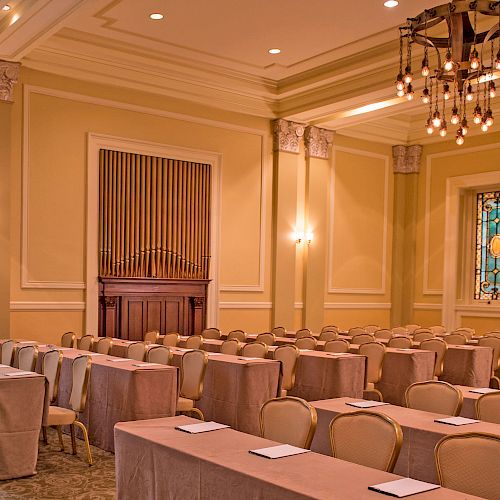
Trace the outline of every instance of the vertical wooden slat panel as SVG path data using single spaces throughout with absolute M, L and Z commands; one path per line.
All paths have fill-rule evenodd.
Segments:
M 162 277 L 168 277 L 167 268 L 167 254 L 168 250 L 167 231 L 168 201 L 168 160 L 163 159 L 162 163 L 163 175 L 162 180 L 163 178 L 162 189 L 163 193 L 162 200 L 162 226 L 161 237 L 162 259 Z
M 157 172 L 156 170 L 157 158 L 153 157 L 148 157 L 150 167 L 148 168 L 150 184 L 147 188 L 148 197 L 150 201 L 150 205 L 148 213 L 149 219 L 147 225 L 150 229 L 149 240 L 150 249 L 148 253 L 149 255 L 149 271 L 148 275 L 151 276 L 156 277 L 156 203 L 156 186 Z

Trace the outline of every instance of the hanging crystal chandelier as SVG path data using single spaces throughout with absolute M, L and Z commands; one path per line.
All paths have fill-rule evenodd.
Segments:
M 427 133 L 432 135 L 436 130 L 441 137 L 446 137 L 448 130 L 447 116 L 452 125 L 459 125 L 456 134 L 456 144 L 462 145 L 468 132 L 467 105 L 472 113 L 472 122 L 486 133 L 493 123 L 493 113 L 491 109 L 491 99 L 496 97 L 495 71 L 500 71 L 500 1 L 478 0 L 474 1 L 454 0 L 452 2 L 426 10 L 415 18 L 409 18 L 406 25 L 400 27 L 399 70 L 396 80 L 397 95 L 412 100 L 414 97 L 412 61 L 412 48 L 414 43 L 424 46 L 424 55 L 421 66 L 421 75 L 426 79 L 421 98 L 423 103 L 429 106 L 429 114 L 425 126 Z M 494 23 L 487 31 L 478 30 L 478 14 L 484 16 L 495 16 Z M 435 31 L 441 29 L 448 35 L 443 37 L 429 36 L 428 29 Z M 431 67 L 431 55 L 435 55 L 435 67 Z M 447 107 L 448 101 L 452 102 L 449 111 Z M 406 66 L 403 65 L 406 54 Z

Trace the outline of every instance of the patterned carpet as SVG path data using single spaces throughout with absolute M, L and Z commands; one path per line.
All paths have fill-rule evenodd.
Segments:
M 61 452 L 58 444 L 57 433 L 53 430 L 49 430 L 48 440 L 49 444 L 45 445 L 40 441 L 37 475 L 25 478 L 7 481 L 0 481 L 0 499 L 16 500 L 21 499 L 51 500 L 55 499 L 88 500 L 112 500 L 115 496 L 115 478 L 114 455 L 92 446 L 92 452 L 94 464 L 89 468 L 86 458 L 84 444 L 81 440 L 77 440 L 77 456 L 71 455 L 71 444 L 69 436 L 64 435 L 65 453 Z

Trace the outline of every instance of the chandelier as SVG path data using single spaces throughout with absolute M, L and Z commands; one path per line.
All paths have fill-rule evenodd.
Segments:
M 412 60 L 412 48 L 414 43 L 423 46 L 424 52 L 421 67 L 421 74 L 425 79 L 425 85 L 421 97 L 423 103 L 429 106 L 429 114 L 425 126 L 426 130 L 429 135 L 437 131 L 442 138 L 448 134 L 447 117 L 452 125 L 457 125 L 456 143 L 461 146 L 468 131 L 468 113 L 472 113 L 472 121 L 486 133 L 493 123 L 493 114 L 490 102 L 496 95 L 494 70 L 500 70 L 500 1 L 478 0 L 474 1 L 454 0 L 450 3 L 445 4 L 426 10 L 416 17 L 407 19 L 407 23 L 400 27 L 399 70 L 396 80 L 397 95 L 411 100 L 414 98 Z M 485 30 L 478 28 L 478 14 L 482 28 L 487 20 L 491 26 L 491 20 L 485 16 L 495 16 L 493 25 Z M 436 33 L 443 36 L 430 36 L 429 31 Z M 405 51 L 407 63 L 403 64 Z

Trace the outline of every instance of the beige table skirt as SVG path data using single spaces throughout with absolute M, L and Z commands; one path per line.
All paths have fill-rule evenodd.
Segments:
M 490 382 L 493 350 L 489 347 L 484 347 L 466 345 L 462 346 L 448 346 L 444 361 L 444 368 L 443 373 L 440 379 L 455 385 L 469 386 L 474 387 L 488 387 Z

